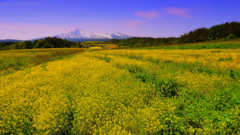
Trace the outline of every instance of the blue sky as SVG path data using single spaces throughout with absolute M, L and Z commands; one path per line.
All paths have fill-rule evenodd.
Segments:
M 87 30 L 99 32 L 119 32 L 133 36 L 169 37 L 170 36 L 179 36 L 194 29 L 201 27 L 206 27 L 208 28 L 214 25 L 234 21 L 240 21 L 240 7 L 239 9 L 240 1 L 238 0 L 0 0 L 0 39 L 30 39 L 64 33 L 76 28 L 81 28 Z

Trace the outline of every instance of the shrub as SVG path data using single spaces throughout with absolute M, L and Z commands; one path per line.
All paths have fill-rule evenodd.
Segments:
M 233 39 L 238 38 L 233 34 L 229 34 L 227 37 L 227 39 Z
M 155 82 L 156 90 L 162 94 L 163 94 L 164 97 L 171 97 L 178 96 L 178 94 L 180 91 L 180 84 L 173 80 L 164 81 L 162 80 L 156 80 Z
M 52 47 L 54 46 L 49 43 L 45 43 L 43 46 L 43 48 L 54 48 Z

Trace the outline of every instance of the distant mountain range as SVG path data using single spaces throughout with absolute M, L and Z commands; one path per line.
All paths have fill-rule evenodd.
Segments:
M 23 40 L 10 39 L 3 39 L 5 40 L 0 40 L 0 42 L 4 43 L 11 42 L 19 42 Z
M 78 28 L 76 29 L 66 33 L 64 33 L 57 35 L 52 36 L 50 37 L 55 37 L 65 39 L 67 40 L 76 42 L 81 41 L 81 42 L 88 41 L 109 41 L 111 39 L 124 39 L 132 37 L 125 34 L 119 33 L 100 33 L 96 32 L 88 31 Z M 8 39 L 4 39 L 6 40 L 0 40 L 0 42 L 18 42 L 23 40 Z M 46 37 L 41 37 L 43 38 L 39 38 L 30 40 L 31 41 L 39 39 L 42 39 Z
M 102 40 L 119 39 L 124 39 L 129 38 L 131 37 L 125 34 L 119 33 L 100 33 L 89 31 L 87 31 L 79 28 L 74 30 L 73 30 L 67 33 L 63 33 L 59 35 L 55 35 L 54 37 L 56 37 L 69 40 L 70 41 L 75 41 L 92 40 Z

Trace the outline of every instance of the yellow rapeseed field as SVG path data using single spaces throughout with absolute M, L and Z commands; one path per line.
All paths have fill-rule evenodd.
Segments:
M 114 134 L 119 135 L 136 134 L 240 134 L 240 98 L 239 73 L 240 67 L 240 49 L 221 49 L 189 50 L 169 50 L 165 49 L 147 50 L 115 50 L 87 51 L 82 53 L 76 54 L 72 57 L 53 61 L 22 70 L 0 77 L 0 134 Z M 8 52 L 2 52 L 0 58 L 8 56 Z M 16 55 L 27 55 L 24 51 Z

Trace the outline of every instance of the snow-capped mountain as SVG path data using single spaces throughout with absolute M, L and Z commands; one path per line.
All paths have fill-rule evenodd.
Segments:
M 78 28 L 78 29 L 73 30 L 67 33 L 63 33 L 59 35 L 55 35 L 55 37 L 61 38 L 69 40 L 79 40 L 84 39 L 82 40 L 87 39 L 125 39 L 131 37 L 125 34 L 119 33 L 111 33 L 113 34 L 107 33 L 99 33 L 90 31 L 86 31 L 82 29 Z

